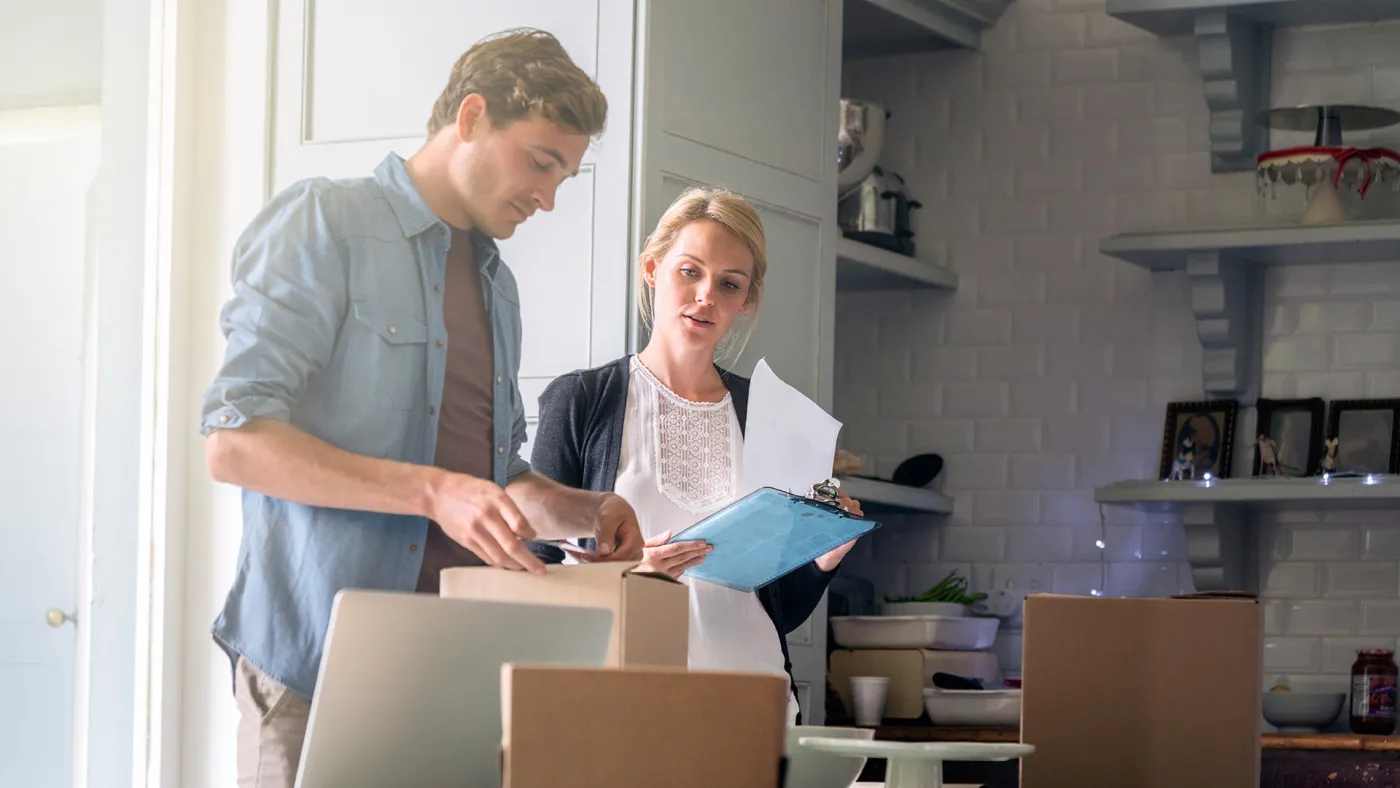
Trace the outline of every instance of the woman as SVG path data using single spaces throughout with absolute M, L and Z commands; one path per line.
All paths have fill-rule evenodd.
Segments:
M 759 216 L 741 196 L 716 188 L 691 188 L 666 211 L 640 254 L 638 293 L 641 313 L 651 326 L 651 338 L 642 353 L 556 379 L 540 397 L 540 417 L 531 455 L 534 469 L 566 485 L 622 495 L 637 512 L 647 544 L 642 565 L 690 584 L 689 664 L 692 669 L 757 672 L 791 676 L 786 637 L 811 615 L 853 541 L 751 594 L 682 576 L 685 570 L 703 561 L 712 548 L 701 541 L 666 545 L 670 536 L 736 500 L 750 381 L 716 366 L 716 353 L 727 338 L 741 350 L 761 305 L 766 264 L 764 231 Z M 563 559 L 559 549 L 538 544 L 534 549 L 548 562 Z M 799 720 L 796 696 L 789 697 L 789 721 Z M 859 503 L 843 495 L 843 508 L 860 515 Z M 732 330 L 743 317 L 744 328 Z

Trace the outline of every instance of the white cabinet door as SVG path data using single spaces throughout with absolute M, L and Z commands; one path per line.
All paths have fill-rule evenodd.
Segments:
M 767 236 L 768 271 L 764 301 L 753 337 L 734 370 L 748 375 L 759 358 L 766 358 L 779 376 L 829 409 L 831 400 L 836 219 L 835 155 L 839 97 L 841 8 L 839 0 L 711 0 L 702 4 L 680 0 L 652 0 L 644 5 L 639 47 L 643 101 L 640 105 L 639 239 L 651 230 L 668 205 L 688 186 L 697 183 L 727 187 L 746 196 L 760 212 Z M 825 602 L 809 622 L 789 637 L 806 722 L 823 722 L 825 701 Z
M 609 100 L 608 131 L 587 151 L 578 177 L 561 186 L 553 213 L 539 213 L 500 248 L 520 285 L 524 334 L 521 378 L 522 396 L 533 420 L 538 393 L 557 375 L 610 360 L 626 351 L 631 106 L 634 9 L 631 0 L 517 0 L 511 4 L 484 0 L 289 0 L 280 4 L 272 165 L 273 190 L 310 176 L 353 177 L 369 174 L 390 150 L 408 158 L 423 142 L 431 109 L 457 58 L 479 38 L 508 28 L 528 26 L 554 33 L 577 63 L 598 81 Z

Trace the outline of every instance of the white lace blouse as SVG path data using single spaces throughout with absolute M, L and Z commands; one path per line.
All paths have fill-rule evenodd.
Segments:
M 735 500 L 742 457 L 742 433 L 729 395 L 715 404 L 687 401 L 667 388 L 634 355 L 631 364 L 619 464 L 614 491 L 628 501 L 637 512 L 643 534 L 648 540 L 668 530 L 677 533 Z M 788 677 L 775 626 L 754 593 L 746 593 L 682 576 L 690 591 L 689 668 L 767 673 Z M 795 721 L 797 706 L 795 698 L 789 697 L 789 721 Z

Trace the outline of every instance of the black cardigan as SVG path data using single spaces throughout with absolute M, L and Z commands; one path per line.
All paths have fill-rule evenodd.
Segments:
M 631 355 L 606 365 L 561 376 L 552 382 L 539 397 L 539 420 L 532 447 L 531 464 L 534 470 L 566 486 L 600 492 L 613 491 L 618 470 L 630 374 Z M 813 614 L 836 571 L 827 573 L 812 562 L 756 591 L 760 601 L 776 627 L 789 678 L 792 668 L 785 636 L 800 626 Z M 719 373 L 731 397 L 742 432 L 746 424 L 749 380 L 720 368 Z M 532 543 L 530 548 L 545 562 L 560 563 L 564 553 L 555 546 Z

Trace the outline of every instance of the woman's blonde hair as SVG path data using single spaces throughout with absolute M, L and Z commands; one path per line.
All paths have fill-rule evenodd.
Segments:
M 638 308 L 645 325 L 650 328 L 654 320 L 654 287 L 646 281 L 645 262 L 649 256 L 660 262 L 669 252 L 685 227 L 698 221 L 709 220 L 720 224 L 747 247 L 753 259 L 753 269 L 745 305 L 746 322 L 741 332 L 732 332 L 729 341 L 733 344 L 733 337 L 738 334 L 737 349 L 731 356 L 736 359 L 743 351 L 755 325 L 762 300 L 767 263 L 765 235 L 761 219 L 749 202 L 737 193 L 718 187 L 694 186 L 682 193 L 663 214 L 653 232 L 647 237 L 638 259 L 638 281 L 637 294 Z

